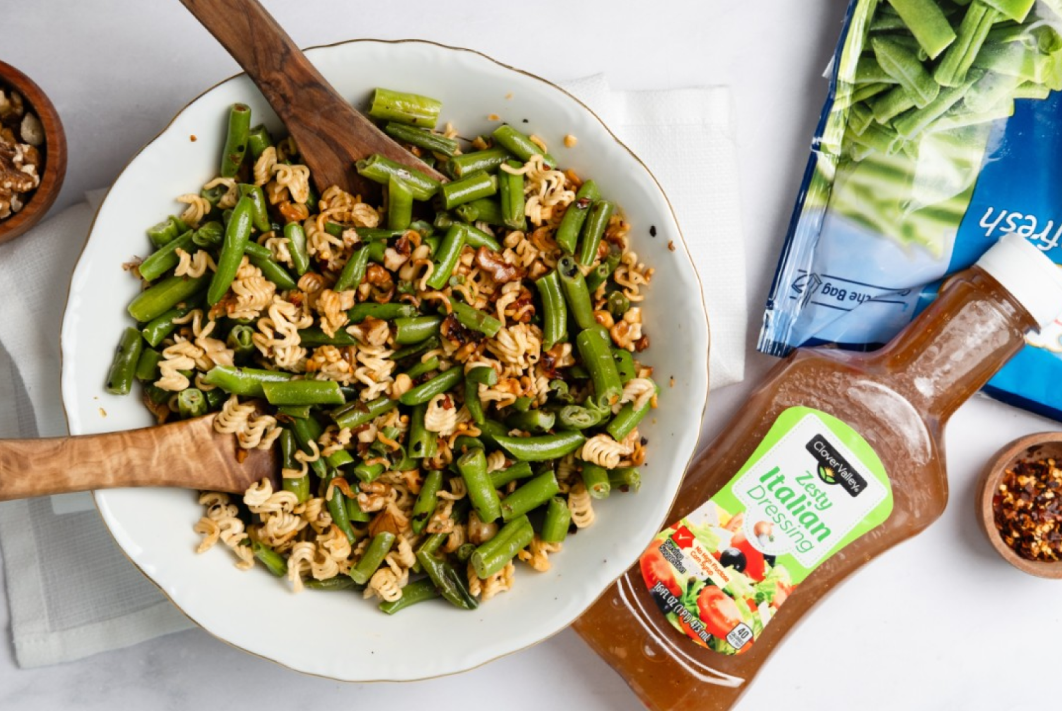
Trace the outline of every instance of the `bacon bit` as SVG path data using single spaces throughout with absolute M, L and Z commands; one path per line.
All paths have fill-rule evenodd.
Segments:
M 370 536 L 374 537 L 385 531 L 397 536 L 400 532 L 398 524 L 390 510 L 386 509 L 377 514 L 370 523 L 368 531 Z
M 644 335 L 635 342 L 635 352 L 642 352 L 650 347 L 650 340 L 648 335 Z
M 444 338 L 456 344 L 461 345 L 480 340 L 484 335 L 467 328 L 460 323 L 452 313 L 445 317 L 440 327 L 440 335 Z
M 573 147 L 577 144 L 578 140 L 575 136 L 571 134 L 565 135 L 563 140 L 564 146 L 569 148 Z
M 490 275 L 496 283 L 503 284 L 521 279 L 524 275 L 524 270 L 516 265 L 509 264 L 484 245 L 477 250 L 475 259 L 478 266 Z
M 558 343 L 550 349 L 542 351 L 542 357 L 538 367 L 544 376 L 552 380 L 560 377 L 560 373 L 556 367 L 556 364 L 561 356 L 563 344 Z
M 277 206 L 278 210 L 287 222 L 302 222 L 309 218 L 309 210 L 304 204 L 294 203 L 290 201 L 283 201 Z
M 445 410 L 449 410 L 454 409 L 454 404 L 452 400 L 449 395 L 446 395 L 441 403 L 441 407 Z
M 412 244 L 407 236 L 409 233 L 405 233 L 391 246 L 396 252 L 404 257 L 409 257 L 412 252 Z

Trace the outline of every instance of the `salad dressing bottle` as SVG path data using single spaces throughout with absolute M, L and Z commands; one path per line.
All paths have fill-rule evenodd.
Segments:
M 1062 306 L 1062 271 L 1026 239 L 1012 234 L 994 245 L 972 268 L 951 278 L 931 305 L 883 349 L 869 354 L 829 349 L 799 349 L 775 367 L 719 437 L 690 468 L 663 529 L 635 564 L 573 627 L 617 671 L 650 709 L 720 711 L 733 705 L 786 634 L 816 602 L 858 568 L 891 547 L 919 533 L 943 513 L 948 493 L 942 438 L 947 419 L 1023 346 L 1025 331 L 1051 323 Z

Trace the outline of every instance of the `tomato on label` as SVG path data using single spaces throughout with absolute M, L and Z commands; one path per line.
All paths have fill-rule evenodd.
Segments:
M 765 563 L 763 554 L 750 543 L 743 532 L 738 532 L 732 537 L 730 545 L 743 553 L 745 557 L 745 563 L 744 574 L 758 582 L 764 580 L 765 570 Z
M 651 590 L 658 582 L 663 584 L 671 594 L 679 597 L 682 593 L 682 587 L 676 577 L 672 567 L 660 550 L 660 541 L 654 541 L 642 556 L 640 560 L 640 569 L 647 588 Z
M 701 620 L 705 625 L 707 631 L 718 638 L 725 639 L 732 630 L 743 621 L 736 602 L 718 587 L 713 585 L 709 585 L 702 589 L 697 598 L 697 605 Z

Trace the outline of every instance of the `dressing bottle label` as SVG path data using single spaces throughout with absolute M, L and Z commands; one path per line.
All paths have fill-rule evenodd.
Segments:
M 702 646 L 727 654 L 737 654 L 748 650 L 792 591 L 823 561 L 886 520 L 894 506 L 890 483 L 878 455 L 856 431 L 837 418 L 811 408 L 795 407 L 783 411 L 750 458 L 725 487 L 703 505 L 660 533 L 640 559 L 641 573 L 654 600 L 673 626 Z

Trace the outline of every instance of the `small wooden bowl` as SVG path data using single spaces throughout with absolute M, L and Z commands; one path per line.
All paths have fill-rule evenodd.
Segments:
M 0 60 L 0 85 L 5 89 L 17 91 L 23 98 L 27 106 L 39 119 L 44 130 L 43 161 L 44 168 L 39 185 L 20 211 L 5 219 L 0 219 L 0 243 L 6 242 L 22 234 L 41 220 L 57 198 L 64 180 L 67 162 L 66 137 L 58 114 L 54 106 L 37 84 L 20 71 Z
M 1053 458 L 1062 465 L 1062 432 L 1046 432 L 1021 437 L 1011 442 L 997 453 L 986 465 L 977 488 L 977 512 L 978 520 L 989 541 L 1002 558 L 1023 572 L 1043 578 L 1062 579 L 1062 561 L 1035 561 L 1022 557 L 1005 542 L 995 524 L 993 498 L 1006 471 L 1022 460 Z

